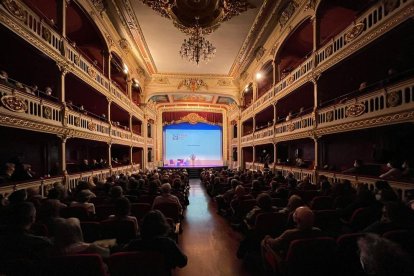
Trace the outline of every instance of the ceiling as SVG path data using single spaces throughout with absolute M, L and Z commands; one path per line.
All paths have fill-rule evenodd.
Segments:
M 228 75 L 232 66 L 261 7 L 263 0 L 248 0 L 252 5 L 256 7 L 240 14 L 221 24 L 218 29 L 206 37 L 217 49 L 215 57 L 207 64 L 202 63 L 198 66 L 182 59 L 178 53 L 184 40 L 187 36 L 174 26 L 172 21 L 163 17 L 158 13 L 140 1 L 131 1 L 131 6 L 138 24 L 142 32 L 142 40 L 149 52 L 150 58 L 154 64 L 156 69 L 156 73 L 193 74 L 203 74 Z

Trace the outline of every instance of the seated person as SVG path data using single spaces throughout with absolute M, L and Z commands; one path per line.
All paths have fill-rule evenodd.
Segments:
M 262 245 L 266 245 L 271 247 L 280 257 L 284 257 L 288 250 L 291 242 L 295 240 L 300 239 L 318 237 L 322 235 L 321 230 L 315 227 L 313 227 L 314 223 L 314 214 L 312 210 L 308 207 L 298 207 L 295 211 L 293 215 L 293 219 L 296 224 L 296 228 L 287 230 L 282 233 L 279 237 L 275 238 L 271 238 L 270 236 L 266 236 L 262 241 Z
M 169 269 L 177 267 L 183 267 L 187 265 L 187 257 L 180 249 L 174 240 L 167 237 L 170 230 L 169 224 L 168 224 L 164 215 L 159 210 L 152 210 L 142 219 L 141 235 L 141 239 L 133 240 L 123 248 L 127 251 L 157 251 L 162 254 Z
M 152 208 L 154 209 L 155 206 L 164 203 L 173 203 L 177 205 L 180 213 L 182 212 L 182 206 L 179 200 L 176 196 L 171 194 L 171 186 L 169 183 L 165 183 L 161 185 L 161 195 L 157 196 L 154 200 Z
M 94 197 L 92 192 L 89 191 L 91 190 L 81 190 L 77 195 L 77 200 L 70 203 L 70 207 L 83 207 L 87 210 L 89 214 L 94 215 L 95 213 L 95 205 L 88 201 L 93 197 Z
M 92 243 L 85 243 L 83 240 L 83 235 L 79 219 L 75 218 L 70 218 L 66 219 L 60 218 L 55 226 L 54 253 L 58 255 L 66 255 L 91 253 L 95 253 L 100 255 L 104 258 L 108 258 L 110 254 L 109 249 L 100 246 Z
M 388 162 L 387 165 L 388 171 L 380 175 L 379 178 L 389 179 L 393 179 L 401 177 L 402 172 L 401 171 L 395 163 L 396 162 Z
M 8 207 L 7 212 L 8 216 L 6 228 L 0 235 L 0 260 L 12 260 L 16 259 L 41 260 L 49 255 L 52 244 L 50 240 L 46 238 L 33 235 L 30 232 L 31 227 L 35 221 L 36 217 L 36 210 L 33 204 L 29 202 L 23 202 Z
M 411 165 L 411 163 L 407 160 L 405 160 L 402 165 L 401 167 L 402 169 L 402 177 L 409 178 L 413 178 L 414 176 L 414 170 Z
M 353 167 L 345 170 L 341 172 L 346 173 L 359 174 L 363 173 L 364 169 L 364 166 L 362 160 L 356 159 L 355 158 L 353 165 Z
M 131 206 L 130 202 L 127 198 L 123 197 L 121 197 L 115 201 L 115 214 L 109 216 L 108 220 L 117 221 L 133 221 L 135 227 L 136 233 L 137 235 L 139 230 L 139 229 L 137 220 L 135 216 L 130 216 Z
M 272 205 L 272 199 L 269 194 L 263 193 L 262 193 L 258 195 L 257 200 L 257 206 L 254 207 L 246 216 L 245 221 L 248 226 L 252 227 L 255 225 L 256 217 L 260 214 L 265 213 L 276 212 L 277 208 L 273 206 Z
M 295 159 L 295 166 L 300 167 L 306 167 L 306 163 L 302 158 L 298 157 Z

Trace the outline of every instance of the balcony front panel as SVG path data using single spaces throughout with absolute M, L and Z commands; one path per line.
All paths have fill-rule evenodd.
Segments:
M 260 141 L 268 139 L 272 139 L 274 135 L 274 129 L 273 125 L 263 129 L 254 132 L 254 140 L 256 141 Z
M 243 144 L 248 143 L 253 141 L 254 137 L 253 136 L 253 132 L 252 134 L 248 134 L 248 135 L 242 137 L 241 139 L 241 143 Z

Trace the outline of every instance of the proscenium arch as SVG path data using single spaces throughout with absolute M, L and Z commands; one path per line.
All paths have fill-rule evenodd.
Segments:
M 148 103 L 150 99 L 154 96 L 167 95 L 183 95 L 191 93 L 190 91 L 188 92 L 155 92 L 150 94 L 145 95 L 144 99 L 144 103 Z M 198 93 L 201 95 L 206 95 L 222 97 L 227 97 L 232 99 L 237 103 L 235 104 L 240 105 L 240 98 L 239 100 L 236 96 L 228 94 L 222 94 L 208 93 L 202 92 L 204 93 Z

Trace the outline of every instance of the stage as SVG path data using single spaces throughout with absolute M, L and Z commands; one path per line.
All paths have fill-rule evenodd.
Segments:
M 162 170 L 165 169 L 212 169 L 210 168 L 217 169 L 227 169 L 228 166 L 218 165 L 185 165 L 175 166 L 172 165 L 168 166 L 162 166 L 157 168 Z

